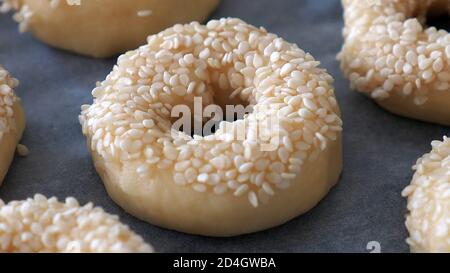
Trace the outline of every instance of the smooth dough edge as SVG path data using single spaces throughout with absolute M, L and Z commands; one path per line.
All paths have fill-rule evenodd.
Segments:
M 257 208 L 252 207 L 245 196 L 236 199 L 233 195 L 218 196 L 212 193 L 208 194 L 197 192 L 188 187 L 180 187 L 173 182 L 170 171 L 153 173 L 152 179 L 141 178 L 135 173 L 137 163 L 127 163 L 122 167 L 115 165 L 109 165 L 95 152 L 91 151 L 96 170 L 102 179 L 111 198 L 127 212 L 141 219 L 156 225 L 175 230 L 180 230 L 187 233 L 211 236 L 232 236 L 259 231 L 282 224 L 308 211 L 319 203 L 335 184 L 337 183 L 342 170 L 342 138 L 340 134 L 338 138 L 330 143 L 315 161 L 306 162 L 297 180 L 293 181 L 290 188 L 286 190 L 281 190 L 266 203 L 261 205 Z

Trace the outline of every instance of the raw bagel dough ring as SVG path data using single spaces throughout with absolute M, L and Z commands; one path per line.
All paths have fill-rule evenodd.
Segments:
M 421 22 L 425 22 L 426 14 L 441 14 L 448 11 L 449 4 L 448 0 L 436 0 L 426 1 L 404 0 L 393 1 L 387 0 L 343 0 L 345 24 L 344 33 L 345 43 L 341 52 L 338 56 L 341 62 L 341 67 L 353 88 L 371 97 L 381 106 L 389 111 L 403 116 L 450 126 L 450 34 L 444 30 L 437 30 L 433 27 L 424 28 Z
M 48 199 L 42 195 L 37 194 L 32 198 L 21 201 L 13 201 L 5 205 L 0 198 L 0 252 L 17 252 L 34 253 L 38 252 L 55 253 L 73 253 L 136 252 L 153 252 L 152 247 L 144 242 L 142 238 L 134 233 L 125 225 L 120 222 L 117 216 L 106 213 L 99 207 L 93 207 L 92 202 L 81 207 L 75 198 L 69 197 L 64 202 L 60 202 L 54 197 Z
M 194 20 L 203 21 L 218 4 L 218 0 L 95 0 L 80 0 L 80 5 L 72 4 L 78 0 L 3 0 L 4 4 L 3 10 L 15 9 L 17 12 L 14 18 L 20 23 L 20 31 L 28 30 L 39 39 L 52 46 L 74 52 L 99 58 L 109 57 L 135 48 L 145 42 L 146 37 L 150 34 L 156 33 L 176 23 L 185 23 Z
M 10 75 L 4 68 L 0 66 L 0 186 L 4 178 L 13 159 L 18 143 L 20 140 L 25 127 L 25 115 L 21 106 L 19 97 L 18 99 L 14 93 L 13 89 L 18 85 L 18 81 L 10 76 Z
M 80 121 L 97 170 L 113 200 L 130 213 L 146 221 L 183 232 L 215 236 L 229 236 L 258 231 L 281 224 L 307 211 L 316 205 L 337 181 L 342 168 L 341 135 L 342 123 L 332 84 L 333 80 L 311 55 L 262 28 L 253 27 L 238 19 L 211 20 L 205 27 L 196 22 L 186 25 L 177 25 L 149 38 L 146 45 L 122 55 L 110 75 L 93 90 L 94 104 L 83 106 Z M 242 120 L 221 123 L 219 128 L 213 135 L 192 137 L 184 133 L 171 131 L 170 110 L 176 105 L 183 104 L 191 106 L 195 96 L 203 98 L 203 106 L 213 104 L 251 104 L 255 109 Z M 254 138 L 253 126 L 261 116 L 263 121 L 275 116 L 279 117 L 279 124 L 272 131 L 261 131 L 270 137 L 272 144 L 276 136 L 280 144 L 272 151 L 262 151 L 262 142 Z M 227 125 L 235 129 L 246 124 L 246 141 L 231 139 L 223 132 Z
M 450 252 L 450 139 L 445 136 L 443 141 L 434 141 L 431 143 L 432 147 L 432 151 L 419 159 L 414 167 L 416 171 L 410 185 L 403 190 L 403 196 L 408 197 L 408 207 L 409 213 L 406 220 L 406 226 L 410 235 L 407 241 L 412 252 Z

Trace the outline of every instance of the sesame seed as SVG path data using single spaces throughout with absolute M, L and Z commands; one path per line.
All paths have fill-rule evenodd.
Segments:
M 234 196 L 241 196 L 247 192 L 249 188 L 250 187 L 246 184 L 242 184 L 244 185 L 240 185 L 236 190 L 235 189 Z
M 271 185 L 267 183 L 263 183 L 262 186 L 262 188 L 264 191 L 265 192 L 269 195 L 273 195 L 275 194 L 271 186 L 269 186 Z
M 200 173 L 202 174 L 198 175 L 197 180 L 202 183 L 204 183 L 208 181 L 209 177 L 210 176 L 206 173 Z
M 210 50 L 207 48 L 206 48 L 199 53 L 199 58 L 203 59 L 207 59 L 208 58 L 210 54 Z
M 251 191 L 250 193 L 249 191 L 248 197 L 249 201 L 254 208 L 258 207 L 258 198 L 255 192 Z
M 413 67 L 408 63 L 404 65 L 402 69 L 405 74 L 411 74 L 413 71 Z
M 280 71 L 280 76 L 284 77 L 285 76 L 289 74 L 294 68 L 294 67 L 291 63 L 287 63 L 284 65 L 283 66 Z
M 191 164 L 192 163 L 188 160 L 184 160 L 186 161 L 181 161 L 175 164 L 175 168 L 174 166 L 175 171 L 182 172 L 186 170 Z
M 239 172 L 244 173 L 248 172 L 248 170 L 249 172 L 252 167 L 253 169 L 253 163 L 249 162 L 242 164 L 239 168 Z
M 209 176 L 209 180 L 206 182 L 210 185 L 216 185 L 220 183 L 221 179 L 219 175 L 215 173 L 214 173 Z
M 138 167 L 136 171 L 137 171 L 138 174 L 143 175 L 141 174 L 145 174 L 149 171 L 149 167 L 146 165 L 142 165 Z
M 29 150 L 25 145 L 19 144 L 17 146 L 17 152 L 19 156 L 24 157 L 28 156 L 29 154 Z
M 153 14 L 153 11 L 151 10 L 140 10 L 137 12 L 137 16 L 141 17 L 145 17 L 149 16 Z
M 312 99 L 307 98 L 303 98 L 303 102 L 306 107 L 310 110 L 313 111 L 317 109 L 317 106 Z

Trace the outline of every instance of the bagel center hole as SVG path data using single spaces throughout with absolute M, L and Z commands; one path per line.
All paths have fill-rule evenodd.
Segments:
M 253 110 L 249 103 L 238 96 L 231 98 L 228 96 L 235 90 L 230 90 L 224 91 L 217 87 L 213 86 L 215 92 L 212 92 L 212 95 L 209 100 L 201 97 L 194 97 L 193 102 L 178 104 L 172 111 L 172 128 L 191 136 L 198 135 L 203 137 L 214 134 L 219 129 L 219 125 L 221 121 L 233 122 L 244 119 L 245 115 L 250 114 Z
M 445 15 L 436 16 L 436 15 L 431 16 L 427 16 L 427 20 L 426 25 L 429 27 L 434 27 L 439 30 L 445 30 L 448 32 L 450 32 L 450 23 L 448 15 L 447 14 Z
M 434 27 L 439 30 L 443 30 L 450 31 L 450 23 L 449 18 L 450 12 L 447 1 L 440 1 L 442 2 L 437 1 L 435 4 L 430 7 L 426 15 L 426 27 Z

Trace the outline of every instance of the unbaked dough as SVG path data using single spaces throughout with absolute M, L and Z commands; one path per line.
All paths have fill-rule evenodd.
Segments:
M 8 72 L 4 68 L 0 66 L 0 185 L 1 185 L 11 163 L 18 143 L 21 137 L 25 127 L 25 115 L 21 106 L 19 98 L 15 95 L 13 90 L 18 84 L 17 79 L 12 78 Z
M 120 222 L 117 216 L 106 213 L 99 207 L 94 207 L 91 202 L 81 207 L 74 197 L 66 198 L 65 202 L 59 202 L 56 197 L 48 198 L 37 193 L 33 198 L 19 201 L 12 201 L 6 204 L 0 199 L 0 252 L 39 253 L 89 253 L 122 252 L 153 252 L 153 248 L 149 245 L 138 235 L 133 232 L 125 225 Z
M 121 56 L 112 72 L 93 90 L 94 104 L 83 106 L 80 121 L 97 169 L 111 197 L 128 212 L 142 219 L 161 226 L 189 233 L 217 236 L 228 236 L 258 231 L 281 224 L 313 208 L 338 180 L 342 166 L 341 135 L 342 123 L 332 84 L 333 80 L 311 55 L 262 28 L 257 28 L 235 18 L 211 20 L 205 26 L 198 23 L 177 25 L 149 38 L 148 43 Z M 189 135 L 172 128 L 171 110 L 183 104 L 192 110 L 196 98 L 201 98 L 204 107 L 211 105 L 252 105 L 254 111 L 237 121 L 221 121 L 218 131 L 209 135 Z M 239 139 L 234 133 L 244 126 L 245 139 Z M 279 119 L 272 127 L 263 125 L 274 117 Z M 265 138 L 274 148 L 264 147 Z
M 444 0 L 429 0 L 425 1 L 411 0 L 343 0 L 345 24 L 344 33 L 345 43 L 341 52 L 338 56 L 341 62 L 341 67 L 353 88 L 371 97 L 382 107 L 392 112 L 403 116 L 450 126 L 450 35 L 447 31 L 425 26 L 426 16 L 448 14 L 450 1 Z
M 12 9 L 16 10 L 15 19 L 19 22 L 21 31 L 29 30 L 36 37 L 51 46 L 99 58 L 108 57 L 133 49 L 145 42 L 146 37 L 150 34 L 156 33 L 176 23 L 185 23 L 196 20 L 203 21 L 217 5 L 218 0 L 95 0 L 3 0 L 3 11 Z
M 406 226 L 409 232 L 409 237 L 407 241 L 412 252 L 450 252 L 450 138 L 444 137 L 443 141 L 434 141 L 431 143 L 432 151 L 419 159 L 413 169 L 416 171 L 410 185 L 404 189 L 403 196 L 408 197 L 408 207 L 409 213 L 406 220 Z

